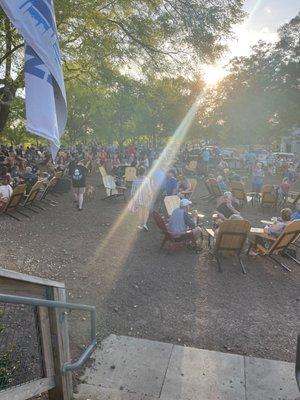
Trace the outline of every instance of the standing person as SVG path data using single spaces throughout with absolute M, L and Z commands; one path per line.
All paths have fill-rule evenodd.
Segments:
M 82 162 L 77 160 L 71 164 L 70 169 L 70 173 L 75 201 L 77 203 L 78 211 L 82 211 L 84 195 L 85 191 L 86 183 L 86 176 L 88 171 L 86 167 L 81 163 Z
M 178 184 L 177 180 L 175 176 L 175 170 L 171 169 L 167 171 L 165 183 L 165 195 L 169 196 L 172 195 L 176 195 L 178 192 Z
M 253 168 L 252 177 L 252 190 L 257 194 L 259 194 L 261 191 L 264 181 L 264 172 L 261 163 L 257 163 L 256 167 Z
M 128 208 L 131 212 L 138 212 L 139 216 L 139 222 L 138 229 L 147 231 L 148 233 L 149 229 L 147 223 L 149 217 L 152 200 L 152 189 L 149 180 L 146 176 L 146 168 L 142 166 L 137 169 L 137 176 L 134 180 L 132 184 L 131 195 L 132 197 L 129 203 Z

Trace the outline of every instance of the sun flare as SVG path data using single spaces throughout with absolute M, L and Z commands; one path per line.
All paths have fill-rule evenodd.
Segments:
M 203 69 L 203 76 L 204 80 L 208 86 L 213 86 L 215 85 L 226 76 L 227 72 L 226 71 L 222 66 L 212 65 L 205 65 Z

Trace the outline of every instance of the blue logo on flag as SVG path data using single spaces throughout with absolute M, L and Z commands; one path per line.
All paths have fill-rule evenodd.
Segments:
M 55 18 L 53 14 L 52 0 L 26 0 L 20 7 L 20 11 L 21 9 L 25 10 L 24 13 L 29 13 L 32 18 L 36 21 L 36 27 L 42 26 L 43 30 L 43 34 L 50 33 L 52 39 L 54 37 L 54 43 L 53 41 L 52 46 L 54 53 L 54 57 L 57 63 L 60 65 L 60 53 L 59 49 L 57 33 L 56 28 Z

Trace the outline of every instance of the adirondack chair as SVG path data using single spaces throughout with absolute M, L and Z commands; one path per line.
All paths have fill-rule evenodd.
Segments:
M 180 197 L 176 195 L 171 195 L 173 196 L 165 196 L 164 199 L 164 203 L 169 217 L 170 216 L 171 216 L 173 212 L 176 208 L 180 207 Z
M 218 267 L 220 272 L 222 272 L 220 257 L 220 255 L 226 253 L 232 255 L 232 254 L 237 256 L 240 265 L 244 274 L 246 274 L 246 270 L 243 262 L 241 258 L 241 253 L 243 249 L 245 242 L 250 231 L 251 226 L 249 222 L 245 220 L 227 220 L 222 222 L 219 228 L 217 235 L 215 236 L 215 232 L 211 229 L 205 229 L 208 234 L 209 247 L 217 261 Z M 215 243 L 212 249 L 211 242 L 211 238 L 215 238 L 215 242 Z
M 210 188 L 210 192 L 211 196 L 215 198 L 220 197 L 223 195 L 222 191 L 220 189 L 216 180 L 216 179 L 211 178 L 206 181 L 207 188 Z
M 30 218 L 28 215 L 20 211 L 19 208 L 20 204 L 22 201 L 26 192 L 26 187 L 25 183 L 20 185 L 16 186 L 16 188 L 14 189 L 12 194 L 4 209 L 0 211 L 1 214 L 5 214 L 18 221 L 20 221 L 21 220 L 14 215 L 13 216 L 12 212 L 16 212 L 21 215 L 26 216 L 24 217 Z
M 277 205 L 277 195 L 275 191 L 274 192 L 274 188 L 272 185 L 266 184 L 268 185 L 264 185 L 262 189 L 261 200 L 261 205 L 266 205 L 274 207 L 278 206 Z
M 238 199 L 240 204 L 243 205 L 248 203 L 249 202 L 253 202 L 253 197 L 255 193 L 251 193 L 247 194 L 245 191 L 244 185 L 241 182 L 237 181 L 232 181 L 231 184 L 231 191 L 233 195 L 234 198 Z
M 182 191 L 181 194 L 185 197 L 189 199 L 191 199 L 194 193 L 195 189 L 197 185 L 197 179 L 193 178 L 188 179 L 189 182 L 191 187 L 190 186 L 190 190 Z
M 275 255 L 282 254 L 291 259 L 299 265 L 300 265 L 300 262 L 286 251 L 289 246 L 297 239 L 300 233 L 300 220 L 296 220 L 291 222 L 286 226 L 284 230 L 278 238 L 268 235 L 264 233 L 259 233 L 255 235 L 253 243 L 249 245 L 248 254 L 252 248 L 255 247 L 260 251 L 259 255 L 267 257 L 274 261 L 284 269 L 291 273 L 290 268 L 276 258 Z M 272 243 L 271 247 L 265 247 L 262 240 L 265 240 Z
M 41 210 L 45 210 L 45 209 L 36 203 L 39 192 L 43 189 L 44 185 L 43 181 L 37 181 L 32 187 L 29 193 L 29 194 L 24 196 L 24 200 L 21 204 L 21 206 L 30 210 L 35 213 L 37 213 L 39 212 L 35 210 L 31 207 L 35 207 Z
M 168 246 L 166 249 L 167 253 L 171 253 L 180 248 L 185 247 L 191 246 L 196 249 L 197 245 L 195 239 L 192 232 L 188 232 L 180 236 L 175 238 L 168 230 L 167 225 L 165 221 L 161 215 L 157 212 L 153 210 L 153 217 L 157 225 L 164 237 L 160 247 L 162 250 L 168 242 Z
M 119 197 L 123 197 L 125 201 L 125 192 L 127 188 L 125 187 L 117 186 L 115 181 L 114 177 L 110 176 L 111 175 L 107 175 L 103 177 L 103 183 L 106 190 L 107 196 L 102 199 L 103 200 L 111 199 Z
M 136 177 L 136 168 L 134 167 L 126 167 L 125 170 L 125 174 L 124 179 L 125 177 L 125 182 L 132 182 Z
M 185 167 L 185 168 L 188 172 L 195 173 L 197 169 L 197 166 L 198 164 L 196 160 L 193 160 L 189 162 Z

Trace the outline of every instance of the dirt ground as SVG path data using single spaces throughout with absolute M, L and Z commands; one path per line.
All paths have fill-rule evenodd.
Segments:
M 20 222 L 1 216 L 0 221 L 0 251 L 1 267 L 66 282 L 70 301 L 95 305 L 97 309 L 97 329 L 99 341 L 113 333 L 163 341 L 201 348 L 288 361 L 293 361 L 295 356 L 296 336 L 300 331 L 300 267 L 292 262 L 284 260 L 291 267 L 292 273 L 286 272 L 272 262 L 256 257 L 244 256 L 248 275 L 243 275 L 239 265 L 233 258 L 223 258 L 223 273 L 219 273 L 216 262 L 210 256 L 205 242 L 203 251 L 198 255 L 190 250 L 181 250 L 171 255 L 167 255 L 159 250 L 161 237 L 152 219 L 149 222 L 150 232 L 138 232 L 135 216 L 122 213 L 126 207 L 123 200 L 101 201 L 105 193 L 100 186 L 100 177 L 96 174 L 88 179 L 96 189 L 95 197 L 86 202 L 83 212 L 78 212 L 74 206 L 71 193 L 57 197 L 58 205 L 36 214 L 30 212 L 31 220 L 24 219 Z M 88 318 L 73 313 L 70 332 L 74 352 L 78 352 L 87 340 Z M 274 210 L 248 205 L 242 211 L 254 227 L 263 227 L 259 219 L 266 219 L 274 215 Z M 206 215 L 204 225 L 208 226 L 211 213 L 214 209 L 214 202 L 199 199 L 200 195 L 207 193 L 200 183 L 193 199 L 196 203 L 195 207 Z

